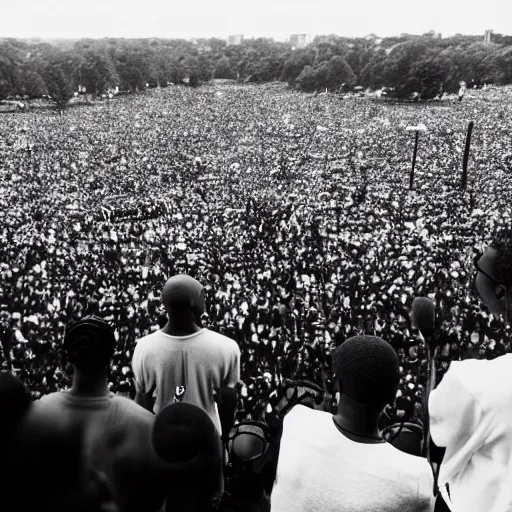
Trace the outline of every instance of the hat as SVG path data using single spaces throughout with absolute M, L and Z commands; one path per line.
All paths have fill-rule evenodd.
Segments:
M 348 339 L 333 351 L 333 372 L 341 387 L 341 392 L 347 395 L 356 401 L 365 404 L 382 406 L 394 402 L 399 382 L 399 363 L 397 354 L 389 343 L 376 336 L 356 336 Z
M 201 483 L 205 492 L 214 493 L 218 488 L 222 470 L 222 446 L 220 436 L 212 420 L 206 412 L 194 405 L 185 403 L 173 403 L 160 411 L 155 420 L 152 433 L 152 440 L 155 451 L 159 457 L 165 464 L 166 473 L 173 475 L 169 482 L 188 482 L 195 485 Z

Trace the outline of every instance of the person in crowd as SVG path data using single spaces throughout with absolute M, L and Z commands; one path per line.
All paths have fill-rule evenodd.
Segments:
M 205 289 L 204 326 L 236 341 L 241 351 L 237 419 L 269 420 L 275 408 L 280 387 L 286 378 L 306 379 L 322 386 L 322 373 L 331 374 L 331 352 L 347 339 L 364 331 L 390 341 L 400 360 L 400 392 L 415 405 L 414 424 L 422 414 L 426 361 L 421 341 L 405 322 L 414 296 L 429 296 L 437 303 L 440 319 L 438 337 L 446 341 L 440 350 L 439 376 L 469 348 L 479 358 L 493 358 L 511 351 L 510 329 L 491 315 L 467 292 L 473 276 L 472 247 L 487 246 L 496 229 L 512 225 L 512 159 L 509 141 L 512 136 L 510 92 L 506 87 L 472 91 L 471 102 L 445 103 L 446 108 L 421 109 L 421 121 L 429 129 L 421 134 L 421 146 L 428 155 L 409 192 L 403 128 L 419 122 L 405 106 L 338 98 L 335 94 L 312 96 L 281 91 L 273 88 L 225 86 L 214 102 L 206 89 L 174 87 L 118 98 L 105 109 L 100 106 L 78 106 L 57 117 L 45 110 L 3 115 L 0 125 L 0 279 L 0 366 L 16 373 L 35 398 L 70 387 L 71 380 L 59 361 L 66 324 L 102 310 L 119 329 L 119 341 L 111 361 L 110 391 L 135 396 L 131 362 L 137 341 L 167 324 L 159 296 L 168 276 L 186 274 L 200 280 Z M 478 136 L 472 138 L 471 155 L 475 165 L 465 193 L 460 187 L 462 119 L 475 119 Z M 382 429 L 398 422 L 403 415 L 398 401 L 382 415 Z
M 136 402 L 157 413 L 164 407 L 174 401 L 180 401 L 198 406 L 209 414 L 220 435 L 222 430 L 217 406 L 215 398 L 221 388 L 229 387 L 235 389 L 240 378 L 240 350 L 236 342 L 218 333 L 202 327 L 200 317 L 205 310 L 203 285 L 188 275 L 176 275 L 168 280 L 163 290 L 162 301 L 168 314 L 168 322 L 163 328 L 138 341 L 134 351 L 132 365 L 137 394 Z M 152 399 L 156 397 L 154 405 Z
M 512 490 L 508 484 L 512 476 L 512 412 L 509 407 L 512 400 L 512 354 L 507 354 L 491 359 L 452 361 L 449 369 L 436 389 L 430 394 L 429 407 L 431 436 L 436 445 L 446 448 L 439 474 L 439 484 L 444 500 L 452 512 L 473 512 L 481 511 L 496 512 L 510 509 L 512 505 Z M 512 234 L 508 232 L 499 235 L 485 251 L 475 258 L 475 288 L 484 305 L 493 315 L 503 316 L 510 325 L 512 306 Z
M 108 380 L 110 362 L 116 345 L 114 330 L 107 322 L 97 317 L 86 317 L 68 327 L 64 340 L 64 350 L 73 368 L 73 381 L 70 389 L 45 395 L 33 405 L 35 412 L 42 416 L 67 419 L 74 429 L 77 424 L 83 432 L 86 454 L 91 467 L 97 468 L 106 474 L 112 486 L 119 512 L 158 511 L 164 501 L 159 478 L 158 460 L 151 445 L 151 435 L 154 419 L 152 414 L 132 401 L 109 391 Z
M 363 329 L 387 340 L 397 349 L 401 370 L 400 391 L 419 407 L 422 401 L 425 360 L 420 341 L 403 322 L 415 294 L 433 297 L 443 312 L 440 333 L 446 342 L 441 351 L 440 375 L 472 343 L 482 358 L 510 351 L 510 335 L 466 295 L 473 265 L 468 255 L 474 245 L 487 244 L 495 229 L 511 224 L 510 167 L 510 96 L 506 87 L 474 91 L 470 102 L 421 111 L 421 120 L 429 129 L 421 134 L 421 144 L 428 152 L 427 167 L 415 177 L 413 191 L 401 193 L 400 186 L 409 174 L 404 171 L 403 128 L 412 121 L 406 108 L 356 100 L 336 101 L 337 95 L 305 96 L 258 88 L 223 87 L 224 94 L 213 103 L 207 91 L 177 87 L 117 98 L 106 111 L 99 106 L 80 106 L 65 111 L 59 124 L 50 112 L 36 109 L 25 114 L 3 114 L 0 129 L 0 209 L 3 215 L 0 230 L 0 334 L 4 355 L 0 354 L 0 367 L 13 368 L 35 397 L 69 387 L 71 378 L 59 367 L 60 341 L 69 322 L 101 310 L 119 327 L 120 340 L 111 362 L 111 391 L 135 396 L 131 363 L 136 341 L 159 328 L 160 292 L 168 276 L 185 273 L 200 280 L 205 286 L 206 312 L 202 325 L 236 340 L 242 351 L 239 416 L 265 420 L 282 379 L 292 374 L 321 385 L 321 371 L 330 371 L 330 350 Z M 477 119 L 478 137 L 472 139 L 471 154 L 480 167 L 468 182 L 468 193 L 460 192 L 460 154 L 456 148 L 463 118 Z M 281 154 L 290 156 L 285 179 L 273 169 L 283 168 Z M 366 199 L 358 205 L 353 191 L 363 190 L 367 181 Z M 390 424 L 398 421 L 396 406 L 387 410 Z M 203 169 L 195 174 L 197 156 Z M 31 151 L 18 146 L 25 139 Z M 175 121 L 169 132 L 169 114 Z
M 405 510 L 417 512 L 432 511 L 434 507 L 433 484 L 433 473 L 427 461 L 400 451 L 384 441 L 379 430 L 379 420 L 386 406 L 395 400 L 399 381 L 399 360 L 391 345 L 380 338 L 372 336 L 356 336 L 347 340 L 333 352 L 333 376 L 339 397 L 337 413 L 333 414 L 297 405 L 285 416 L 279 449 L 276 479 L 271 497 L 272 512 L 324 510 L 322 511 L 393 511 Z
M 210 512 L 216 509 L 222 493 L 223 464 L 222 443 L 219 433 L 210 416 L 202 409 L 194 405 L 186 403 L 173 403 L 163 408 L 157 415 L 152 433 L 152 440 L 155 451 L 162 462 L 166 499 L 165 508 L 166 512 Z
M 51 510 L 57 512 L 65 512 L 71 510 L 79 512 L 118 512 L 110 485 L 105 475 L 96 469 L 89 467 L 84 456 L 82 430 L 78 424 L 70 425 L 68 418 L 43 414 L 35 408 L 28 391 L 17 377 L 7 372 L 0 372 L 0 407 L 3 412 L 0 418 L 0 438 L 2 442 L 2 466 L 4 470 L 0 482 L 0 510 L 7 512 L 32 512 L 36 510 Z

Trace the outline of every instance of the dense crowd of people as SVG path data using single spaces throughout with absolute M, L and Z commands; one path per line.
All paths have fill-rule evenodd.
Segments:
M 449 362 L 471 354 L 481 357 L 498 356 L 510 349 L 509 329 L 485 313 L 471 294 L 471 267 L 474 255 L 502 227 L 510 222 L 511 106 L 509 88 L 468 91 L 463 102 L 451 101 L 405 105 L 325 94 L 305 95 L 274 85 L 262 87 L 214 85 L 195 90 L 179 86 L 123 98 L 91 107 L 75 107 L 61 114 L 47 111 L 3 115 L 0 127 L 0 260 L 2 283 L 0 288 L 2 365 L 20 377 L 35 398 L 70 385 L 70 378 L 61 346 L 66 324 L 87 314 L 98 314 L 116 326 L 117 345 L 110 373 L 111 391 L 134 396 L 131 362 L 135 341 L 166 323 L 159 294 L 168 276 L 184 272 L 205 283 L 207 307 L 202 324 L 237 341 L 241 350 L 241 381 L 239 385 L 239 416 L 264 420 L 276 405 L 278 385 L 288 377 L 307 379 L 329 388 L 330 353 L 347 338 L 362 333 L 379 335 L 395 347 L 400 359 L 400 394 L 421 409 L 426 367 L 424 348 L 408 321 L 412 299 L 421 294 L 436 301 L 439 333 L 443 338 L 441 373 Z M 470 157 L 468 190 L 459 190 L 466 125 L 475 121 Z M 407 190 L 414 134 L 406 128 L 423 123 L 427 129 L 420 137 L 413 191 Z M 400 413 L 388 407 L 389 420 L 394 422 Z

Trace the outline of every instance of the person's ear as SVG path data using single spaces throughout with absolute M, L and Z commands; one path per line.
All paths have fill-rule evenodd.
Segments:
M 204 288 L 202 288 L 199 295 L 195 300 L 193 299 L 190 300 L 190 304 L 192 309 L 196 315 L 201 316 L 205 311 L 205 293 Z
M 506 287 L 492 282 L 489 278 L 482 273 L 478 272 L 475 277 L 474 286 L 480 300 L 490 313 L 502 315 L 505 314 L 506 306 L 506 300 L 507 292 Z

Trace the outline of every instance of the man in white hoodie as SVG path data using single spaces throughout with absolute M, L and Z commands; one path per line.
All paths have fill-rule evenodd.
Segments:
M 512 425 L 512 353 L 490 360 L 469 360 L 452 362 L 450 368 L 437 388 L 430 394 L 429 405 L 431 436 L 436 445 L 447 449 L 439 471 L 439 486 L 446 503 L 452 512 L 499 512 L 512 511 Z M 482 255 L 475 258 L 476 275 L 474 285 L 483 303 L 492 314 L 504 316 L 508 323 L 511 319 L 512 303 L 512 237 L 508 234 L 497 239 Z

